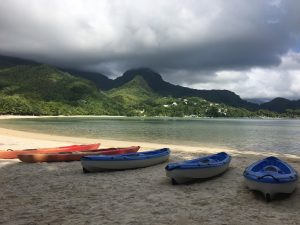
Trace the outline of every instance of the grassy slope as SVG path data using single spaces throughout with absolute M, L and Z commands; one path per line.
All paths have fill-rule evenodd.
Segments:
M 154 93 L 145 80 L 140 76 L 136 76 L 136 77 L 132 79 L 132 80 L 117 88 L 115 88 L 107 92 L 108 96 L 121 102 L 126 105 L 132 105 L 140 103 L 153 98 L 159 97 L 158 95 Z

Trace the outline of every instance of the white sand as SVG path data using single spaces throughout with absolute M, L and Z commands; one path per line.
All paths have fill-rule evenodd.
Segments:
M 300 190 L 298 184 L 298 190 L 288 198 L 281 197 L 267 204 L 262 195 L 249 191 L 244 184 L 242 174 L 244 168 L 255 160 L 271 154 L 270 153 L 242 152 L 232 149 L 220 149 L 170 145 L 172 152 L 170 162 L 225 150 L 233 155 L 233 159 L 229 171 L 223 175 L 214 179 L 185 185 L 172 186 L 170 181 L 165 175 L 164 168 L 167 163 L 142 169 L 113 172 L 83 174 L 80 162 L 27 164 L 14 160 L 0 160 L 0 224 L 138 224 L 269 224 L 300 224 Z M 19 149 L 39 147 L 56 146 L 77 143 L 92 143 L 101 142 L 103 147 L 141 145 L 143 150 L 165 147 L 160 144 L 79 138 L 55 136 L 16 131 L 0 128 L 0 149 Z M 300 172 L 300 156 L 279 154 L 279 157 L 285 159 Z

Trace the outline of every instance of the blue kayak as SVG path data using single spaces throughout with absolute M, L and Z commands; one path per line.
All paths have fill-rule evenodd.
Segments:
M 296 187 L 298 178 L 297 172 L 292 166 L 285 162 L 277 158 L 272 156 L 256 162 L 252 164 L 246 168 L 243 174 L 247 185 L 251 190 L 257 190 L 263 192 L 267 199 L 271 199 L 275 194 L 280 193 L 292 193 Z
M 173 184 L 187 182 L 191 180 L 198 179 L 213 177 L 225 172 L 228 168 L 231 160 L 231 156 L 223 151 L 219 153 L 215 154 L 190 160 L 173 163 L 168 164 L 165 168 L 167 176 L 171 178 Z
M 116 155 L 94 155 L 86 156 L 81 158 L 81 163 L 83 167 L 83 172 L 91 172 L 111 170 L 118 170 L 131 169 L 145 167 L 155 165 L 163 162 L 169 159 L 170 152 L 170 148 L 163 148 L 161 149 L 155 150 L 136 153 L 132 153 Z

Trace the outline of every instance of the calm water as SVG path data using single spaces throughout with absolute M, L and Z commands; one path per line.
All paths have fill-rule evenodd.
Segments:
M 269 151 L 267 150 L 289 153 L 293 153 L 300 154 L 300 120 L 275 120 L 235 119 L 153 119 L 149 118 L 145 119 L 137 118 L 94 118 L 54 118 L 30 119 L 0 120 L 0 127 L 7 128 L 45 133 L 94 138 L 137 141 L 145 141 L 166 144 L 181 144 L 195 146 L 201 146 L 227 147 L 236 148 L 242 150 Z

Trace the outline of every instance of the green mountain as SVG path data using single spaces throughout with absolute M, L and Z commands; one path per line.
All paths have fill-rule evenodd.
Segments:
M 283 98 L 276 98 L 270 101 L 271 102 L 264 103 L 260 105 L 260 108 L 263 109 L 280 113 L 284 113 L 287 109 L 294 110 L 300 109 L 300 100 L 293 101 Z
M 184 97 L 193 97 L 195 96 L 200 97 L 208 101 L 219 103 L 223 103 L 232 106 L 245 108 L 249 110 L 255 110 L 259 109 L 259 105 L 242 100 L 239 96 L 232 92 L 227 90 L 201 90 L 193 89 L 172 84 L 167 82 L 162 79 L 161 75 L 150 69 L 146 68 L 139 68 L 126 71 L 122 76 L 115 79 L 116 80 L 111 80 L 107 78 L 103 78 L 104 75 L 98 73 L 80 72 L 72 71 L 72 74 L 76 74 L 92 81 L 97 85 L 97 87 L 103 90 L 108 90 L 119 87 L 131 81 L 137 76 L 141 76 L 147 83 L 154 93 L 163 96 L 168 96 L 177 98 Z
M 174 85 L 163 80 L 160 74 L 157 73 L 150 69 L 144 68 L 134 69 L 126 71 L 122 76 L 114 80 L 114 87 L 118 87 L 131 80 L 138 75 L 144 78 L 145 80 L 155 93 L 159 94 L 163 96 L 168 96 L 180 98 L 181 97 L 200 97 L 208 101 L 219 103 L 223 103 L 231 106 L 245 108 L 251 110 L 256 110 L 260 107 L 257 104 L 251 103 L 241 99 L 239 96 L 232 92 L 227 90 L 198 90 L 180 86 L 178 85 Z
M 114 86 L 114 81 L 110 79 L 104 75 L 100 73 L 90 72 L 78 70 L 72 69 L 66 69 L 64 68 L 60 70 L 67 72 L 72 75 L 75 76 L 83 78 L 91 81 L 96 85 L 98 89 L 105 90 L 109 90 L 113 88 Z
M 65 114 L 118 114 L 119 110 L 122 106 L 118 103 L 114 102 L 101 91 L 100 92 L 91 81 L 70 75 L 69 73 L 63 72 L 51 66 L 39 64 L 41 65 L 28 65 L 12 66 L 0 69 L 0 109 L 2 114 L 44 114 L 42 115 Z
M 95 86 L 89 81 L 74 77 L 55 68 L 51 67 L 47 65 L 42 65 L 32 66 L 27 65 L 23 66 L 19 66 L 11 67 L 4 69 L 0 69 L 0 82 L 1 92 L 8 95 L 15 94 L 19 94 L 32 99 L 41 100 L 41 99 L 49 101 L 53 100 L 62 101 L 75 101 L 79 99 L 83 99 L 87 96 L 95 96 L 97 91 Z
M 150 88 L 148 84 L 144 79 L 144 78 L 138 75 L 139 76 L 136 76 L 131 80 L 121 86 L 114 88 L 107 92 L 108 96 L 121 103 L 127 105 L 131 105 L 140 103 L 156 97 L 159 98 L 160 96 L 154 93 L 152 89 Z
M 185 98 L 163 97 L 152 89 L 144 76 L 136 75 L 126 82 L 120 83 L 113 88 L 104 92 L 98 89 L 96 85 L 91 81 L 71 74 L 48 65 L 27 63 L 26 61 L 20 61 L 21 65 L 7 64 L 6 68 L 0 68 L 0 114 L 48 115 L 117 115 L 140 116 L 229 116 L 237 115 L 242 116 L 251 116 L 251 112 L 228 107 L 223 104 L 218 104 L 212 103 L 198 97 Z
M 0 55 L 0 69 L 2 68 L 6 68 L 15 66 L 20 65 L 37 65 L 40 64 L 33 61 L 24 59 L 16 58 L 17 57 L 4 56 Z
M 161 76 L 150 69 L 140 68 L 126 71 L 122 76 L 112 80 L 101 74 L 73 70 L 61 69 L 26 60 L 10 57 L 0 56 L 0 114 L 66 115 L 102 115 L 157 116 L 210 116 L 240 117 L 265 116 L 274 117 L 278 115 L 274 112 L 285 113 L 281 116 L 300 116 L 299 101 L 291 101 L 286 99 L 278 98 L 270 102 L 259 105 L 242 100 L 239 96 L 232 92 L 225 90 L 198 90 L 174 85 L 163 80 Z
M 194 116 L 201 117 L 206 116 L 210 117 L 231 116 L 237 115 L 242 116 L 252 116 L 251 112 L 246 110 L 242 110 L 222 104 L 212 103 L 201 98 L 197 97 L 188 97 L 184 98 L 166 97 L 162 96 L 153 91 L 153 90 L 143 76 L 137 75 L 127 82 L 125 82 L 121 85 L 106 92 L 109 97 L 125 106 L 127 111 L 127 115 L 138 116 L 174 116 L 178 117 L 187 116 Z

